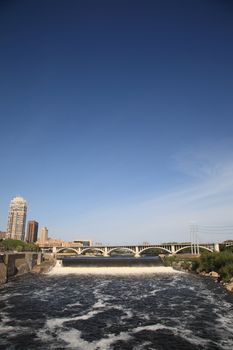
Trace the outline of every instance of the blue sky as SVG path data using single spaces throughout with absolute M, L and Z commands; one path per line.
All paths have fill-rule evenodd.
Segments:
M 189 239 L 189 223 L 194 220 L 201 225 L 233 225 L 232 215 L 233 211 L 233 64 L 233 5 L 231 1 L 209 0 L 131 0 L 93 1 L 56 0 L 14 1 L 0 1 L 0 71 L 0 229 L 5 230 L 9 200 L 20 193 L 28 202 L 28 219 L 37 219 L 41 226 L 48 226 L 50 235 L 65 239 L 88 238 L 105 243 L 136 243 L 144 241 L 157 242 Z M 226 239 L 233 235 L 225 232 L 213 237 L 200 233 L 200 240 Z

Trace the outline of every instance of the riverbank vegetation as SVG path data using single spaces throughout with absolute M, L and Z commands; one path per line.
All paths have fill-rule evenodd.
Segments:
M 201 272 L 203 271 L 209 273 L 213 271 L 217 272 L 222 280 L 226 282 L 230 281 L 233 276 L 233 253 L 230 251 L 226 250 L 219 253 L 205 253 L 200 256 L 197 260 L 193 261 L 192 266 L 192 270 L 196 271 L 197 272 Z
M 218 253 L 204 252 L 198 257 L 193 256 L 189 255 L 188 257 L 175 255 L 173 256 L 167 256 L 163 259 L 165 266 L 171 266 L 182 270 L 193 271 L 200 274 L 204 273 L 208 274 L 214 271 L 218 274 L 220 279 L 224 282 L 229 282 L 233 277 L 233 253 L 230 248 L 225 250 Z
M 0 240 L 0 251 L 14 251 L 18 252 L 29 251 L 39 251 L 39 247 L 33 243 L 27 243 L 20 240 L 8 239 L 3 239 L 5 240 Z

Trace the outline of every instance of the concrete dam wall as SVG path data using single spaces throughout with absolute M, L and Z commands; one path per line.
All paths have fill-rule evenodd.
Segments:
M 6 283 L 9 277 L 20 274 L 23 274 L 31 271 L 34 266 L 40 264 L 42 259 L 41 253 L 30 252 L 18 253 L 11 253 L 5 252 L 0 255 L 0 284 Z

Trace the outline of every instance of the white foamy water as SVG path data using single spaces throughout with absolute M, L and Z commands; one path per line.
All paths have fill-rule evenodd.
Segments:
M 168 274 L 183 273 L 183 272 L 175 270 L 171 267 L 158 266 L 146 267 L 65 267 L 55 266 L 52 270 L 48 272 L 48 275 L 55 275 L 78 274 L 82 274 L 86 275 L 90 274 L 99 275 L 125 275 L 134 274 L 132 275 L 139 274 L 159 274 L 164 273 Z
M 101 339 L 101 340 L 91 342 L 85 341 L 82 337 L 82 333 L 76 329 L 72 329 L 68 331 L 61 331 L 59 335 L 59 338 L 63 340 L 68 344 L 68 348 L 70 349 L 83 350 L 100 350 L 100 349 L 104 350 L 111 349 L 111 345 L 116 342 L 119 341 L 128 341 L 133 337 L 127 332 L 122 332 L 118 335 L 112 334 L 111 335 Z

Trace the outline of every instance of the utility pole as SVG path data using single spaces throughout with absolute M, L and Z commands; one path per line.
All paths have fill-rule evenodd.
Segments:
M 200 253 L 198 241 L 198 225 L 196 223 L 192 223 L 190 226 L 190 234 L 191 250 L 191 254 L 198 254 Z

